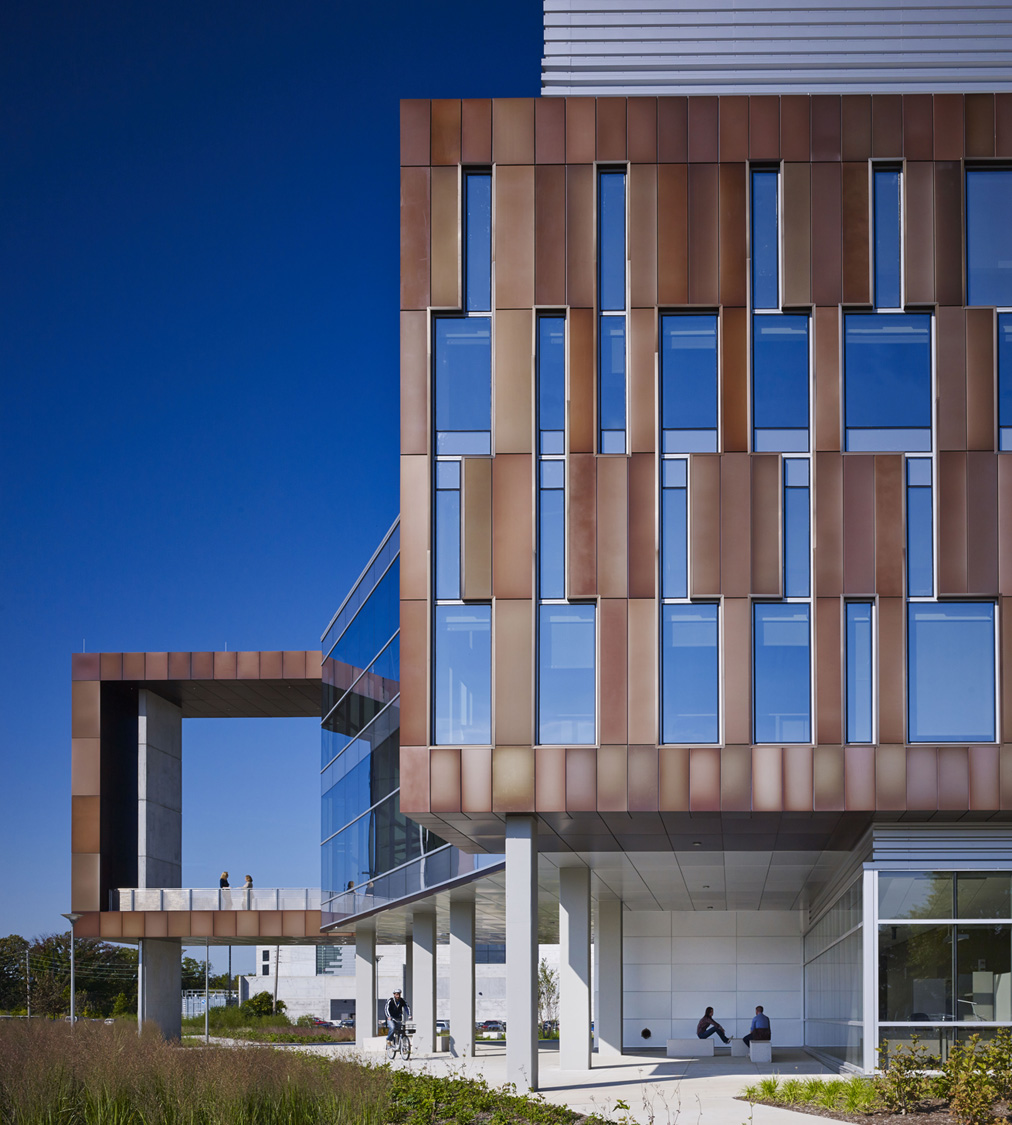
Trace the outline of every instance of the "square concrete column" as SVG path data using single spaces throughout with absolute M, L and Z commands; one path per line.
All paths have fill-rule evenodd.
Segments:
M 449 962 L 450 1052 L 455 1057 L 470 1057 L 474 1056 L 475 1030 L 475 984 L 474 951 L 475 909 L 474 900 L 450 900 Z
M 139 941 L 138 986 L 138 1028 L 146 1022 L 154 1023 L 166 1039 L 180 1039 L 181 1032 L 181 939 L 144 939 Z
M 365 1049 L 365 1040 L 376 1036 L 377 1006 L 375 964 L 375 932 L 374 925 L 370 923 L 359 923 L 356 929 L 355 942 L 355 960 L 356 1032 L 355 1043 L 359 1050 Z
M 591 1064 L 590 870 L 585 867 L 560 868 L 560 910 L 559 921 L 560 953 L 559 1054 L 561 1070 L 590 1070 Z
M 863 1054 L 862 1065 L 865 1073 L 873 1073 L 879 1065 L 876 1048 L 879 1042 L 878 1003 L 878 871 L 864 869 L 862 879 L 862 951 L 863 967 L 862 986 Z M 805 1042 L 808 1038 L 806 1024 L 805 1031 Z
M 181 886 L 181 815 L 182 797 L 181 774 L 181 708 L 149 690 L 141 689 L 138 695 L 138 888 L 177 887 Z
M 506 977 L 508 982 L 506 1004 L 506 1082 L 515 1083 L 519 1092 L 538 1088 L 537 997 L 538 944 L 537 931 L 537 825 L 534 817 L 525 815 L 507 815 L 505 830 L 506 865 Z
M 623 1034 L 623 989 L 622 956 L 623 933 L 622 902 L 617 899 L 600 899 L 598 905 L 597 958 L 599 985 L 595 1030 L 599 1055 L 613 1056 L 622 1054 Z
M 420 1053 L 431 1053 L 435 1050 L 436 974 L 436 917 L 434 911 L 415 912 L 412 919 L 412 981 L 413 993 L 408 999 L 416 1029 L 413 1039 L 413 1049 Z

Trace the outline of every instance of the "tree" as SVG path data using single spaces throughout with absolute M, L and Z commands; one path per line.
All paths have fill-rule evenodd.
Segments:
M 79 1013 L 105 1017 L 111 1013 L 117 995 L 121 992 L 136 1006 L 137 984 L 137 953 L 135 949 L 115 945 L 92 938 L 76 938 L 75 943 L 75 985 L 77 992 L 75 1007 Z M 70 956 L 70 934 L 65 932 L 37 938 L 29 948 L 33 1014 L 36 1010 L 36 998 L 38 994 L 38 1011 L 54 1016 L 69 1010 Z
M 557 1019 L 559 995 L 559 976 L 558 972 L 550 968 L 546 959 L 542 958 L 539 963 L 538 970 L 538 1017 L 540 1025 Z
M 271 994 L 265 991 L 261 991 L 243 1002 L 240 1010 L 245 1014 L 260 1016 L 271 1016 L 274 1012 L 274 1003 Z M 284 1002 L 279 1000 L 276 1007 L 279 1014 L 284 1012 L 286 1006 Z
M 28 941 L 19 935 L 12 934 L 0 939 L 0 1010 L 8 1011 L 24 1009 L 26 1005 L 25 954 L 29 947 Z

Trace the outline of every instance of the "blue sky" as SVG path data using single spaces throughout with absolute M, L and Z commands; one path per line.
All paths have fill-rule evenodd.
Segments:
M 530 96 L 539 92 L 541 5 L 534 0 L 506 5 L 180 2 L 71 4 L 10 0 L 0 10 L 0 389 L 0 934 L 52 932 L 69 906 L 69 670 L 72 651 L 314 648 L 340 599 L 397 513 L 398 100 L 403 97 Z M 263 884 L 318 884 L 318 726 L 311 721 L 189 722 L 184 745 L 184 882 L 210 886 L 223 866 Z

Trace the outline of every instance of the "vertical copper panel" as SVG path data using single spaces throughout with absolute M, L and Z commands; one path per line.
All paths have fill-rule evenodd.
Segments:
M 962 94 L 945 93 L 933 95 L 933 158 L 937 161 L 959 161 L 963 156 L 963 126 L 964 110 Z
M 492 160 L 499 165 L 528 165 L 534 163 L 534 98 L 495 98 L 492 103 Z
M 626 598 L 628 590 L 627 558 L 628 542 L 628 459 L 624 457 L 603 457 L 597 458 L 597 548 L 598 594 L 605 598 Z
M 969 452 L 967 456 L 967 593 L 992 596 L 998 593 L 998 502 L 997 453 Z
M 815 384 L 816 390 L 815 413 L 815 450 L 820 451 L 840 451 L 841 382 L 840 373 L 840 332 L 839 311 L 836 307 L 816 309 L 814 315 L 815 353 Z
M 461 161 L 465 164 L 491 164 L 491 99 L 464 99 L 461 104 Z
M 939 305 L 960 306 L 964 305 L 962 247 L 963 241 L 962 166 L 959 161 L 934 163 L 935 285 L 936 300 Z
M 689 779 L 690 749 L 682 747 L 677 748 L 661 748 L 658 752 L 658 781 L 657 804 L 660 811 L 687 811 L 689 807 L 690 788 Z
M 905 279 L 906 299 L 908 304 L 932 304 L 935 298 L 934 279 L 934 224 L 933 167 L 930 163 L 908 162 L 903 177 L 905 197 Z
M 973 308 L 966 311 L 966 393 L 967 449 L 985 451 L 995 449 L 994 401 L 995 393 L 995 325 L 994 312 L 989 308 Z
M 462 460 L 461 491 L 461 596 L 464 600 L 486 600 L 492 597 L 492 459 L 485 457 L 469 457 Z
M 903 155 L 903 117 L 901 96 L 897 94 L 873 94 L 872 99 L 872 156 L 879 158 L 887 157 L 898 158 Z
M 781 156 L 783 160 L 808 162 L 811 158 L 811 98 L 807 95 L 788 95 L 780 97 L 781 141 Z
M 841 99 L 839 95 L 814 95 L 811 100 L 811 132 L 812 162 L 822 161 L 837 162 L 841 160 Z
M 534 335 L 531 310 L 501 310 L 496 317 L 495 346 L 495 453 L 531 453 L 533 434 Z
M 655 517 L 656 507 L 656 466 L 654 456 L 647 454 L 633 454 L 629 461 L 629 530 L 628 535 L 629 557 L 629 597 L 634 598 L 653 598 L 655 594 L 657 563 L 657 550 Z
M 720 592 L 720 461 L 719 455 L 697 454 L 690 456 L 689 482 L 690 502 L 690 584 L 692 597 L 717 596 Z
M 237 937 L 237 912 L 216 911 L 213 916 L 212 922 L 214 937 Z M 124 919 L 124 935 L 127 936 L 127 927 L 133 919 L 130 914 L 125 914 Z M 133 915 L 137 921 L 144 923 L 144 914 Z M 142 933 L 134 936 L 146 936 Z M 287 914 L 296 912 L 284 912 Z M 305 913 L 300 911 L 299 915 Z
M 400 161 L 402 165 L 428 165 L 430 161 L 430 104 L 428 100 L 413 99 L 400 101 L 400 144 L 401 152 Z
M 816 602 L 816 702 L 817 730 L 816 742 L 830 744 L 840 743 L 844 740 L 843 727 L 841 608 L 839 598 L 818 598 Z
M 871 155 L 871 99 L 869 95 L 844 95 L 842 99 L 841 115 L 842 121 L 842 160 L 847 161 L 866 161 Z
M 879 724 L 878 739 L 880 743 L 903 743 L 905 739 L 905 666 L 904 662 L 905 604 L 901 598 L 880 598 L 878 604 L 879 634 L 878 640 L 879 680 Z
M 566 808 L 566 750 L 562 747 L 540 747 L 535 750 L 536 762 L 536 808 L 538 812 L 564 812 Z
M 719 161 L 724 162 L 745 162 L 749 155 L 749 98 L 744 96 L 724 95 L 719 98 Z
M 597 161 L 625 161 L 627 157 L 626 132 L 626 99 L 622 97 L 598 97 L 597 102 L 597 136 L 596 157 Z
M 455 165 L 461 162 L 461 102 L 456 99 L 436 99 L 431 102 L 431 117 L 430 121 L 431 137 L 431 164 L 436 165 Z
M 941 450 L 960 450 L 966 448 L 966 352 L 965 313 L 962 308 L 938 307 L 936 315 L 936 375 L 938 408 L 937 413 L 938 445 Z
M 213 679 L 213 654 L 208 652 L 192 652 L 191 657 L 191 675 L 194 680 Z M 277 675 L 272 678 L 281 678 L 281 654 L 277 652 Z M 126 674 L 126 654 L 124 654 L 124 679 L 129 678 Z M 262 661 L 271 654 L 261 653 Z M 403 541 L 403 529 L 402 531 L 402 543 Z
M 1012 595 L 1012 457 L 998 457 L 998 531 L 999 553 L 999 592 L 1004 595 Z
M 99 677 L 103 680 L 122 680 L 122 653 L 100 653 L 100 672 Z M 172 678 L 189 679 L 189 653 L 175 653 L 170 655 L 170 670 L 171 668 L 171 660 L 173 656 L 185 662 L 185 672 L 181 674 L 173 674 Z
M 260 677 L 263 679 L 278 679 L 282 678 L 283 666 L 283 653 L 278 651 L 262 651 L 260 654 Z
M 101 742 L 99 738 L 72 738 L 72 752 L 71 791 L 73 796 L 98 796 L 101 791 L 100 776 L 101 754 Z
M 783 222 L 782 242 L 783 262 L 783 304 L 787 306 L 799 306 L 811 304 L 812 287 L 811 278 L 811 166 L 806 164 L 785 163 L 782 170 Z M 783 98 L 782 107 L 788 100 Z
M 747 453 L 725 453 L 720 458 L 721 471 L 720 488 L 721 499 L 720 512 L 720 588 L 723 595 L 733 597 L 747 597 L 750 592 L 751 547 L 750 540 L 751 489 L 750 484 L 750 459 Z
M 566 748 L 566 810 L 570 812 L 595 811 L 597 802 L 597 787 L 596 752 L 593 748 Z
M 875 770 L 876 810 L 905 810 L 907 774 L 906 749 L 901 745 L 880 745 L 877 749 L 875 757 Z
M 566 301 L 566 173 L 564 165 L 540 165 L 535 172 L 535 302 L 540 305 L 564 305 Z
M 431 170 L 431 240 L 430 261 L 431 291 L 430 302 L 433 307 L 457 309 L 461 307 L 460 277 L 461 273 L 460 218 L 460 179 L 458 167 L 436 167 Z
M 260 911 L 250 911 L 248 912 L 238 912 L 236 918 L 237 936 L 242 937 L 260 938 Z M 171 919 L 172 915 L 166 914 L 166 930 L 164 936 L 168 936 L 172 925 Z M 427 771 L 427 759 L 426 761 L 426 773 Z
M 71 680 L 96 680 L 101 678 L 101 653 L 73 653 L 71 659 Z
M 1008 740 L 1012 734 L 1012 598 L 1002 597 L 999 604 L 1001 647 L 1001 703 L 999 729 L 1003 740 Z
M 984 745 L 968 747 L 968 799 L 967 808 L 974 810 L 991 810 L 996 807 L 999 788 L 999 751 L 997 746 Z
M 628 780 L 627 776 L 628 762 L 627 748 L 625 745 L 611 746 L 602 745 L 597 754 L 597 807 L 599 811 L 618 812 L 628 812 Z
M 658 122 L 658 161 L 662 163 L 682 163 L 688 159 L 688 141 L 687 98 L 683 96 L 659 97 L 657 106 Z
M 647 745 L 643 746 L 631 745 L 628 749 L 628 807 L 630 812 L 644 812 L 657 811 L 659 806 L 659 752 L 657 746 Z
M 746 230 L 746 169 L 744 163 L 719 165 L 719 288 L 720 304 L 724 306 L 746 306 L 746 262 L 748 253 Z M 734 99 L 722 98 L 722 106 L 727 102 Z
M 688 197 L 689 211 L 688 240 L 688 297 L 691 304 L 715 305 L 719 302 L 718 273 L 718 172 L 716 163 L 691 164 L 688 170 Z
M 96 853 L 71 855 L 71 909 L 78 912 L 89 911 L 98 911 L 105 904 L 101 903 L 100 880 L 100 855 Z
M 658 166 L 658 304 L 677 305 L 688 303 L 688 178 L 686 164 L 672 164 Z
M 870 236 L 869 166 L 865 163 L 847 163 L 842 166 L 842 272 L 843 278 L 842 301 L 848 304 L 872 304 Z
M 723 603 L 724 718 L 724 743 L 746 744 L 751 741 L 751 604 L 747 598 L 726 598 Z
M 400 585 L 401 597 L 407 599 L 425 599 L 428 594 L 428 573 L 430 485 L 427 457 L 422 456 L 403 456 L 401 460 L 400 488 L 401 506 L 400 538 L 401 542 Z
M 533 611 L 531 601 L 499 598 L 495 603 L 495 658 L 493 663 L 495 700 L 494 741 L 496 745 L 529 744 L 533 741 L 533 645 L 532 641 Z
M 596 523 L 597 519 L 596 484 L 597 475 L 594 454 L 581 454 L 569 456 L 566 560 L 567 568 L 567 596 L 571 598 L 594 598 L 597 593 Z
M 901 454 L 875 455 L 875 590 L 881 596 L 903 597 L 904 592 L 904 568 L 905 546 L 903 459 Z
M 259 652 L 239 652 L 237 655 L 237 679 L 260 679 L 259 658 Z
M 432 748 L 429 754 L 430 782 L 430 811 L 435 812 L 459 812 L 461 803 L 460 787 L 461 783 L 460 749 Z
M 528 746 L 512 747 L 497 747 L 492 750 L 492 804 L 494 812 L 507 813 L 522 813 L 535 811 L 535 772 L 534 749 Z
M 638 308 L 657 305 L 657 170 L 655 165 L 632 165 L 629 170 L 629 255 L 630 297 L 632 308 Z
M 628 635 L 627 602 L 622 598 L 602 598 L 599 604 L 600 652 L 600 723 L 599 742 L 604 743 L 623 744 L 627 743 L 627 693 L 628 671 L 627 651 Z
M 540 97 L 535 100 L 535 162 L 541 164 L 564 164 L 566 157 L 566 101 L 561 98 L 544 98 Z
M 748 155 L 751 160 L 777 160 L 780 156 L 780 98 L 770 95 L 755 95 L 749 98 L 749 150 Z
M 836 305 L 842 300 L 842 250 L 841 243 L 842 221 L 841 165 L 837 163 L 812 164 L 811 200 L 812 214 L 812 243 L 819 251 L 812 256 L 812 301 L 820 305 Z
M 595 159 L 596 135 L 596 102 L 594 98 L 577 96 L 565 98 L 566 112 L 565 124 L 566 132 L 566 163 L 581 163 L 592 164 Z
M 718 812 L 721 808 L 721 750 L 714 748 L 694 748 L 689 751 L 689 807 L 692 812 Z
M 492 470 L 493 480 L 493 593 L 498 598 L 530 598 L 532 589 L 532 516 L 533 497 L 532 458 L 528 455 L 504 454 L 494 457 Z
M 875 592 L 875 520 L 874 457 L 869 455 L 848 455 L 843 461 L 844 567 L 844 594 L 870 594 Z
M 139 917 L 143 924 L 143 936 L 150 937 L 168 937 L 168 916 L 166 911 L 151 911 L 142 913 Z M 77 933 L 80 934 L 81 928 L 80 921 L 77 925 Z M 232 917 L 238 922 L 238 913 Z
M 749 446 L 748 437 L 748 315 L 746 310 L 738 308 L 725 308 L 720 318 L 721 341 L 720 352 L 721 376 L 721 412 L 723 432 L 723 448 L 725 452 L 746 452 Z
M 937 811 L 938 801 L 937 753 L 934 747 L 913 746 L 906 749 L 906 790 L 904 807 L 909 810 Z M 888 747 L 882 772 L 886 788 L 891 787 L 894 773 L 898 782 L 899 767 L 892 762 L 893 752 L 896 748 Z M 891 799 L 891 793 L 880 793 L 880 799 Z M 890 804 L 883 807 L 897 807 Z
M 990 157 L 995 155 L 995 101 L 993 93 L 967 93 L 964 98 L 965 154 L 967 158 Z
M 780 459 L 779 455 L 758 453 L 751 456 L 751 505 L 754 518 L 751 522 L 751 592 L 754 596 L 782 597 L 782 497 Z
M 403 746 L 426 746 L 429 742 L 428 705 L 428 672 L 430 660 L 428 642 L 428 607 L 425 601 L 402 601 L 400 612 L 401 693 L 400 703 L 401 713 L 400 739 Z M 402 749 L 402 788 L 403 784 L 403 753 Z
M 102 939 L 115 941 L 123 937 L 123 916 L 121 911 L 104 911 L 100 916 L 99 922 L 100 928 L 100 935 Z M 204 937 L 205 931 L 209 936 L 211 932 L 211 912 L 193 912 L 190 925 L 191 933 L 197 934 L 198 930 L 194 923 L 195 918 L 199 917 L 202 923 L 206 922 L 206 930 L 200 927 L 199 935 Z
M 930 161 L 933 157 L 933 142 L 932 99 L 930 94 L 904 94 L 903 99 L 903 125 L 904 157 L 909 161 Z
M 656 603 L 651 599 L 630 599 L 628 603 L 628 742 L 655 745 L 658 741 L 657 658 L 657 624 Z
M 94 853 L 100 851 L 100 797 L 96 795 L 87 796 L 81 795 L 73 795 L 71 801 L 72 806 L 71 837 L 71 853 Z
M 570 453 L 592 453 L 595 447 L 596 415 L 595 329 L 593 312 L 589 309 L 570 309 L 569 322 L 568 434 Z
M 967 462 L 965 453 L 950 451 L 940 453 L 938 459 L 938 499 L 937 506 L 939 525 L 937 540 L 938 544 L 938 592 L 941 596 L 967 593 Z
M 168 679 L 191 679 L 191 654 L 187 652 L 170 652 L 168 656 Z M 121 679 L 121 654 L 113 654 L 116 663 L 119 667 L 114 674 L 106 674 L 106 666 L 105 659 L 107 654 L 103 654 L 103 679 Z M 258 663 L 261 654 L 257 653 Z M 261 678 L 269 678 L 265 676 Z
M 71 732 L 73 738 L 97 738 L 101 737 L 100 722 L 100 710 L 101 686 L 99 681 L 74 681 L 71 686 L 72 696 Z
M 752 812 L 780 812 L 783 808 L 783 775 L 782 748 L 775 746 L 757 746 L 752 748 Z
M 401 262 L 401 309 L 426 309 L 429 303 L 429 169 L 410 167 L 401 170 L 401 233 L 400 240 Z
M 191 916 L 189 911 L 173 911 L 168 913 L 168 937 L 188 937 L 191 933 Z M 261 917 L 268 912 L 249 912 L 249 918 L 256 921 L 256 936 L 259 936 Z M 246 920 L 245 911 L 242 920 Z
M 1006 158 L 1012 156 L 1012 93 L 995 93 L 995 157 Z
M 845 802 L 844 752 L 842 746 L 816 746 L 813 750 L 813 808 L 815 812 L 836 811 L 843 811 Z
M 596 287 L 595 266 L 596 231 L 594 195 L 594 171 L 592 166 L 569 166 L 567 170 L 566 234 L 567 300 L 571 307 L 594 308 Z
M 786 746 L 783 751 L 784 791 L 784 807 L 786 812 L 811 812 L 813 808 L 813 764 L 812 747 L 803 745 Z
M 941 810 L 965 810 L 969 809 L 969 787 L 968 750 L 964 747 L 940 747 L 937 752 L 937 807 Z
M 845 804 L 846 810 L 875 810 L 875 751 L 873 747 L 845 747 L 844 752 L 844 770 Z
M 492 749 L 481 747 L 469 747 L 461 750 L 461 811 L 466 813 L 477 812 L 490 812 L 492 807 Z
M 694 163 L 704 163 L 717 162 L 719 158 L 719 100 L 716 96 L 696 95 L 688 98 L 688 161 Z
M 525 308 L 534 304 L 534 167 L 505 167 L 500 165 L 495 171 L 495 308 Z
M 151 652 L 145 654 L 145 680 L 168 680 L 168 654 L 163 652 Z M 229 678 L 235 678 L 233 673 Z M 230 663 L 235 664 L 234 658 Z M 218 675 L 216 670 L 216 678 L 220 678 Z
M 633 308 L 629 315 L 629 448 L 632 453 L 652 453 L 655 448 L 655 437 L 657 430 L 655 376 L 657 364 L 657 314 L 655 308 Z
M 653 97 L 632 97 L 628 99 L 627 112 L 628 144 L 628 159 L 632 162 L 653 164 L 657 162 L 657 99 Z
M 747 812 L 751 807 L 751 790 L 752 758 L 750 746 L 725 746 L 720 753 L 720 806 L 722 811 Z

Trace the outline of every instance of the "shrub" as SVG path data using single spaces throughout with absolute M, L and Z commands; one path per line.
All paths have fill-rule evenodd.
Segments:
M 284 1013 L 286 1007 L 284 1002 L 279 1000 L 275 1005 L 271 995 L 265 990 L 249 998 L 240 1005 L 240 1011 L 247 1015 L 268 1016 L 273 1014 Z
M 849 1113 L 868 1113 L 878 1106 L 879 1102 L 876 1085 L 874 1081 L 855 1076 L 845 1081 L 837 1103 L 838 1107 Z
M 999 1093 L 991 1069 L 993 1054 L 988 1045 L 982 1044 L 978 1035 L 974 1034 L 967 1039 L 956 1043 L 950 1052 L 944 1068 L 948 1089 L 951 1113 L 967 1125 L 986 1125 L 994 1119 L 993 1105 Z M 1000 1055 L 1004 1048 L 1004 1043 L 999 1050 Z
M 890 1053 L 888 1043 L 884 1042 L 878 1050 L 884 1073 L 879 1083 L 879 1094 L 886 1107 L 903 1115 L 916 1107 L 930 1092 L 930 1077 L 926 1072 L 938 1063 L 921 1044 L 918 1036 L 914 1034 L 909 1045 L 900 1044 Z

